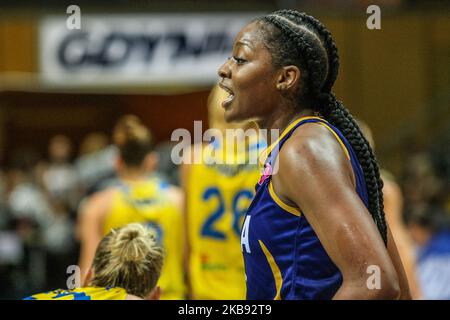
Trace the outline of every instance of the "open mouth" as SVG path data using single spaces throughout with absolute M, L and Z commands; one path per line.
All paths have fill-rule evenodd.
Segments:
M 233 91 L 228 87 L 223 84 L 224 83 L 219 83 L 219 87 L 221 88 L 229 94 L 227 98 L 226 99 L 222 101 L 222 107 L 227 108 L 231 103 L 235 96 Z

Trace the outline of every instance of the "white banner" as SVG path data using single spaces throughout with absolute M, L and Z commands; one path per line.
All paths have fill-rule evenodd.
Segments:
M 185 85 L 200 85 L 211 84 L 218 80 L 217 70 L 231 54 L 232 42 L 239 30 L 258 14 L 196 14 L 113 15 L 95 16 L 81 14 L 81 30 L 71 30 L 66 27 L 67 16 L 47 17 L 41 21 L 39 45 L 40 49 L 40 69 L 43 80 L 54 85 L 70 86 L 85 85 Z

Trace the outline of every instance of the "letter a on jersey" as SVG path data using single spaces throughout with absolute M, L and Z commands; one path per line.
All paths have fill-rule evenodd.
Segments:
M 249 237 L 248 239 L 250 223 L 251 216 L 246 216 L 243 227 L 241 235 L 241 243 L 242 251 L 247 253 L 251 253 L 250 247 L 249 244 Z

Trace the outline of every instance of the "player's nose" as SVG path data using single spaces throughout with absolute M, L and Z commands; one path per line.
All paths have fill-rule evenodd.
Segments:
M 219 77 L 224 78 L 231 78 L 231 70 L 229 66 L 230 59 L 228 59 L 228 60 L 224 62 L 220 68 L 218 69 L 218 73 Z

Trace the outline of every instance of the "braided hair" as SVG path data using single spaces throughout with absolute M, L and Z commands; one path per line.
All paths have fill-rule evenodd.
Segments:
M 350 143 L 356 154 L 363 171 L 368 193 L 368 209 L 386 245 L 387 243 L 387 226 L 385 221 L 382 189 L 383 185 L 377 161 L 371 147 L 361 131 L 357 123 L 342 102 L 338 101 L 331 90 L 338 74 L 339 64 L 339 59 L 337 47 L 330 33 L 323 24 L 313 17 L 293 10 L 281 10 L 255 20 L 261 23 L 262 40 L 272 56 L 272 62 L 275 67 L 280 67 L 288 65 L 297 65 L 301 71 L 301 82 L 295 93 L 295 100 L 299 106 L 310 108 L 317 112 L 331 124 L 339 129 Z

